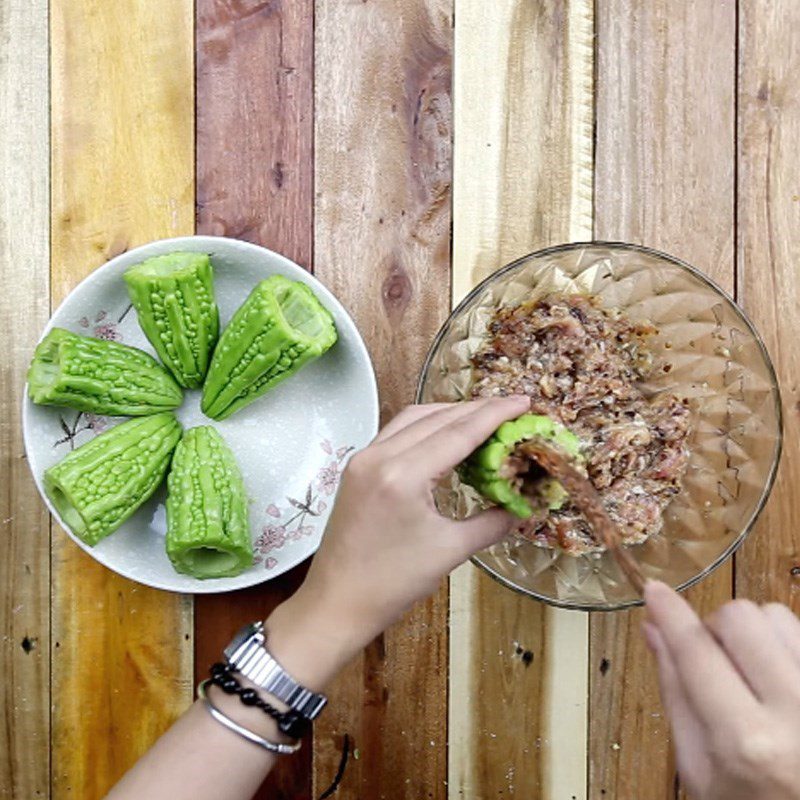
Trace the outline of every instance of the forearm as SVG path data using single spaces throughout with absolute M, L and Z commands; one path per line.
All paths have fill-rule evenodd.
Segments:
M 245 800 L 253 795 L 273 766 L 277 758 L 289 758 L 293 756 L 276 756 L 227 729 L 212 717 L 201 701 L 196 701 L 109 793 L 109 800 L 196 800 Z M 323 609 L 308 609 L 302 593 L 276 609 L 266 622 L 269 650 L 296 679 L 314 691 L 321 691 L 361 645 L 338 633 L 344 629 L 326 616 Z M 209 686 L 207 695 L 219 709 L 237 723 L 266 739 L 275 742 L 289 741 L 279 731 L 274 720 L 258 708 L 245 707 L 236 695 L 228 695 L 215 686 Z M 267 695 L 263 696 L 276 707 L 281 705 Z

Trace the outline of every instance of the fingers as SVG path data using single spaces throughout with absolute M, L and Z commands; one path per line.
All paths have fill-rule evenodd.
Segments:
M 377 443 L 385 441 L 415 422 L 428 416 L 438 411 L 451 407 L 456 404 L 444 403 L 432 403 L 428 404 L 410 405 L 402 410 L 388 423 L 383 427 L 373 441 L 373 443 Z
M 800 621 L 788 607 L 779 603 L 772 603 L 765 605 L 762 609 L 776 634 L 786 648 L 794 657 L 796 665 L 800 666 Z
M 673 731 L 678 768 L 685 782 L 692 783 L 695 776 L 706 774 L 708 757 L 704 743 L 706 739 L 704 728 L 694 711 L 686 695 L 673 659 L 657 627 L 650 623 L 644 623 L 643 629 L 647 642 L 657 661 L 660 691 L 662 702 Z
M 704 723 L 715 721 L 720 725 L 738 726 L 757 706 L 757 701 L 720 645 L 685 600 L 663 583 L 648 580 L 645 589 L 648 619 L 658 630 L 688 699 L 698 718 Z
M 785 645 L 763 610 L 753 602 L 746 600 L 735 600 L 724 605 L 708 618 L 706 624 L 757 696 L 766 701 L 784 698 L 788 688 L 796 685 L 798 676 L 794 663 L 785 656 Z
M 424 478 L 428 480 L 437 478 L 460 462 L 489 437 L 501 423 L 517 417 L 529 408 L 529 399 L 523 396 L 503 397 L 461 404 L 457 407 L 440 411 L 410 426 L 401 434 L 410 445 L 400 456 L 408 468 L 418 470 L 424 464 Z
M 472 555 L 496 543 L 505 537 L 513 524 L 513 519 L 510 514 L 500 509 L 494 508 L 480 513 L 463 521 L 454 524 L 453 530 L 458 546 L 462 553 L 460 561 L 464 561 Z

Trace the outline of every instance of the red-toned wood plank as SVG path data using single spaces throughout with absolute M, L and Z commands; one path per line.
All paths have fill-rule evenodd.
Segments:
M 313 172 L 313 0 L 196 0 L 196 38 L 197 232 L 250 240 L 282 253 L 309 268 L 312 256 Z M 232 594 L 197 597 L 195 607 L 195 668 L 198 681 L 239 626 L 262 617 L 297 588 L 306 570 L 302 567 L 263 586 Z M 306 798 L 311 796 L 311 749 L 308 742 L 298 756 L 281 760 L 256 798 Z
M 413 399 L 414 386 L 425 351 L 448 311 L 450 288 L 451 99 L 452 0 L 378 0 L 366 3 L 319 0 L 316 5 L 315 64 L 315 273 L 345 302 L 365 336 L 377 370 L 384 415 L 389 417 Z M 335 800 L 413 800 L 446 798 L 447 598 L 443 591 L 373 643 L 333 686 L 330 705 L 316 727 L 315 796 L 327 788 L 339 767 L 345 733 L 353 749 Z

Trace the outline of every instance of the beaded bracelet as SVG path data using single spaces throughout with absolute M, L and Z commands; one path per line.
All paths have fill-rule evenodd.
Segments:
M 228 694 L 238 694 L 240 701 L 246 706 L 258 708 L 275 720 L 280 731 L 291 738 L 300 739 L 306 734 L 310 726 L 310 720 L 292 709 L 282 712 L 261 698 L 254 689 L 242 686 L 234 674 L 236 670 L 231 664 L 219 662 L 210 667 L 211 682 Z
M 237 723 L 218 708 L 206 694 L 206 687 L 211 681 L 207 679 L 199 684 L 197 690 L 198 696 L 211 716 L 218 722 L 241 737 L 269 752 L 278 755 L 290 755 L 297 752 L 301 747 L 302 742 L 298 741 L 293 744 L 276 743 L 262 737 Z

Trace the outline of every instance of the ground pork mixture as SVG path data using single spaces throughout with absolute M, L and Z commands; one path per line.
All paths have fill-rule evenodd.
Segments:
M 639 386 L 653 371 L 653 358 L 647 342 L 658 331 L 650 325 L 632 322 L 619 312 L 602 309 L 593 298 L 579 295 L 550 295 L 540 300 L 511 308 L 499 308 L 490 323 L 488 340 L 474 358 L 473 397 L 522 393 L 531 398 L 531 411 L 560 421 L 580 438 L 588 475 L 627 545 L 641 542 L 661 530 L 663 511 L 679 489 L 688 460 L 687 440 L 691 417 L 686 401 L 670 393 L 648 398 Z M 579 511 L 569 502 L 559 510 L 542 513 L 520 524 L 514 532 L 543 546 L 558 547 L 575 555 L 604 549 Z M 523 473 L 529 463 L 522 445 L 511 459 L 512 467 Z

